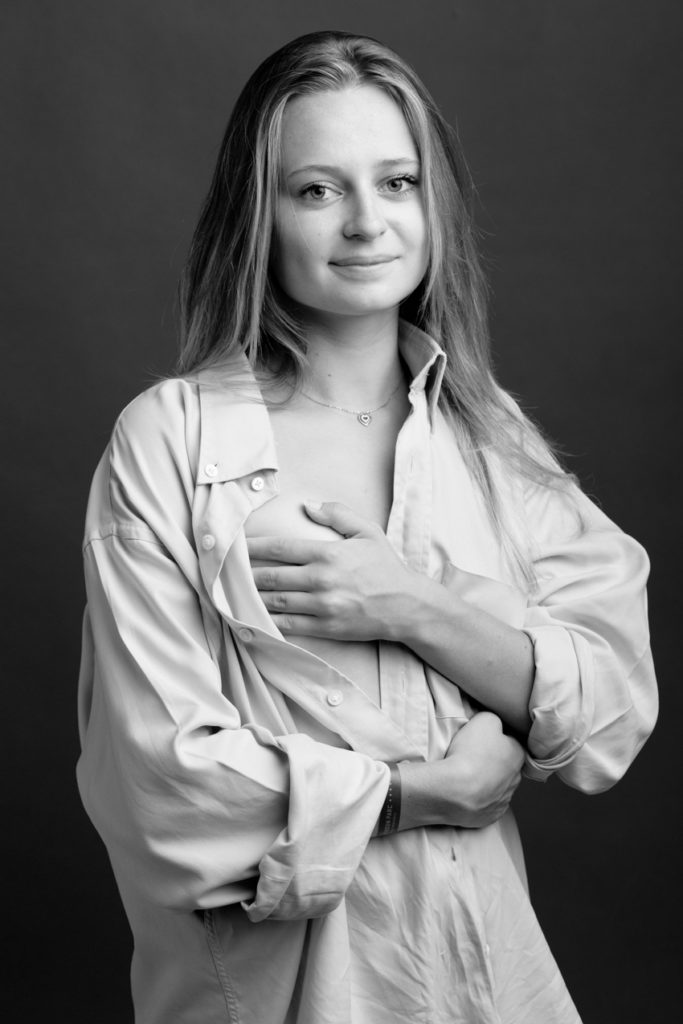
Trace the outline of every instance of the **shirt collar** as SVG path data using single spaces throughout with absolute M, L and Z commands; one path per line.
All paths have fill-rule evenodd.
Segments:
M 432 338 L 420 329 L 402 319 L 399 324 L 399 351 L 412 376 L 409 389 L 413 392 L 424 391 L 426 395 L 430 420 L 433 426 L 435 412 L 439 398 L 446 362 L 446 354 Z
M 196 478 L 198 484 L 220 483 L 246 476 L 258 470 L 278 470 L 276 449 L 267 406 L 260 396 L 253 372 L 245 356 L 233 363 L 240 383 L 225 383 L 225 371 L 218 369 L 200 371 L 197 377 L 200 403 L 201 429 L 198 464 Z M 405 321 L 399 321 L 399 351 L 411 374 L 410 391 L 425 392 L 429 416 L 432 423 L 439 397 L 446 360 L 446 354 L 427 334 Z
M 226 371 L 219 369 L 200 371 L 198 376 L 201 428 L 196 484 L 220 483 L 244 477 L 259 469 L 278 470 L 275 443 L 267 407 L 260 394 L 253 372 L 247 359 L 242 356 L 230 367 L 230 383 L 226 383 Z

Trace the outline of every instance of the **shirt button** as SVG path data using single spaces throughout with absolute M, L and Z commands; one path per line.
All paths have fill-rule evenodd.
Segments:
M 201 542 L 202 548 L 207 551 L 213 550 L 216 542 L 214 536 L 210 534 L 207 534 L 202 537 Z
M 252 490 L 257 492 L 262 490 L 265 484 L 264 478 L 260 476 L 255 476 L 251 481 L 250 486 Z
M 218 468 L 217 464 L 207 464 L 204 469 L 205 475 L 212 478 L 217 476 Z
M 327 703 L 331 706 L 335 707 L 340 705 L 343 701 L 343 696 L 341 692 L 336 690 L 330 692 L 327 696 Z
M 252 630 L 245 627 L 243 627 L 238 630 L 238 636 L 243 642 L 248 643 L 252 641 L 254 635 Z

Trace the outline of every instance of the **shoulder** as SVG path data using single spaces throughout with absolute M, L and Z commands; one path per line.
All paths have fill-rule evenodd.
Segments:
M 112 450 L 118 453 L 123 449 L 135 450 L 152 447 L 157 448 L 175 444 L 194 424 L 199 430 L 199 408 L 198 385 L 179 378 L 162 380 L 140 394 L 127 405 L 117 418 L 112 434 Z
M 244 391 L 242 379 L 233 375 L 201 372 L 196 378 L 173 378 L 162 381 L 142 393 L 126 406 L 117 419 L 109 442 L 96 473 L 91 492 L 89 520 L 97 530 L 104 521 L 108 526 L 133 520 L 149 522 L 155 518 L 161 523 L 169 517 L 185 522 L 194 502 L 197 486 L 233 480 L 257 469 L 277 466 L 266 406 Z
M 197 385 L 181 379 L 169 379 L 158 383 L 138 396 L 121 412 L 114 426 L 108 453 L 110 477 L 112 481 L 118 481 L 127 493 L 145 493 L 148 489 L 164 493 L 177 483 L 187 492 L 191 489 L 195 476 L 201 432 L 201 415 Z
M 191 502 L 200 432 L 199 398 L 197 385 L 182 379 L 166 379 L 147 389 L 130 402 L 117 417 L 110 439 L 95 473 L 90 492 L 86 522 L 86 539 L 133 530 L 147 536 L 146 524 L 155 521 L 157 527 L 166 514 L 184 522 Z
M 502 518 L 516 548 L 523 553 L 528 563 L 538 566 L 539 561 L 554 557 L 566 559 L 566 571 L 575 571 L 583 560 L 587 571 L 601 562 L 618 562 L 631 554 L 640 562 L 643 550 L 608 517 L 597 502 L 585 493 L 574 476 L 562 466 L 539 428 L 527 416 L 513 397 L 501 391 L 501 398 L 513 424 L 512 442 L 507 451 L 493 451 L 488 458 L 492 480 L 500 499 Z

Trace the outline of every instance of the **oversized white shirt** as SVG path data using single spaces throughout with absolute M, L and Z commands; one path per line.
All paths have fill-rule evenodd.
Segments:
M 511 813 L 486 829 L 426 828 L 370 839 L 389 780 L 386 761 L 439 759 L 472 712 L 465 695 L 401 644 L 379 644 L 380 707 L 346 676 L 278 633 L 252 578 L 243 528 L 249 514 L 277 493 L 277 455 L 267 407 L 211 376 L 201 383 L 170 379 L 143 393 L 122 413 L 94 478 L 83 545 L 88 599 L 78 702 L 82 752 L 77 771 L 82 799 L 108 850 L 134 937 L 132 980 L 137 1024 L 574 1024 L 578 1018 L 529 903 L 519 840 Z M 567 497 L 537 485 L 503 487 L 511 515 L 532 539 L 537 588 L 526 594 L 514 578 L 449 426 L 436 405 L 445 354 L 421 332 L 403 325 L 400 348 L 412 374 L 409 415 L 396 440 L 393 502 L 386 535 L 403 560 L 532 637 L 536 657 L 526 774 L 541 780 L 556 772 L 569 784 L 591 793 L 607 788 L 625 772 L 655 723 L 657 699 L 648 639 L 645 592 L 648 563 L 643 550 L 577 491 L 584 531 Z

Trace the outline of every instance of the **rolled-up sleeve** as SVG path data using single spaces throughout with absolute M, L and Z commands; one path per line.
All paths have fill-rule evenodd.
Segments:
M 535 673 L 529 708 L 532 725 L 528 740 L 527 776 L 541 780 L 556 771 L 565 782 L 588 793 L 605 790 L 624 774 L 654 727 L 658 705 L 653 665 L 650 651 L 645 587 L 649 570 L 648 558 L 640 545 L 617 528 L 585 495 L 574 489 L 571 502 L 560 492 L 538 488 L 528 496 L 527 513 L 536 549 L 534 564 L 538 585 L 522 626 L 534 643 Z
M 363 755 L 314 742 L 305 736 L 276 736 L 256 724 L 244 723 L 222 691 L 221 674 L 208 649 L 196 596 L 156 542 L 113 536 L 89 543 L 86 553 L 87 605 L 81 691 L 81 729 L 83 748 L 78 773 L 83 801 L 107 846 L 117 874 L 148 898 L 170 907 L 192 909 L 245 900 L 252 918 L 322 915 L 338 904 L 353 876 L 379 812 L 386 788 L 386 766 Z
M 104 458 L 94 482 L 84 554 L 87 597 L 79 694 L 79 722 L 82 750 L 77 772 L 82 801 L 106 845 L 121 888 L 171 909 L 195 910 L 242 901 L 251 919 L 319 916 L 330 911 L 341 900 L 363 854 L 386 793 L 388 768 L 372 758 L 299 735 L 278 734 L 269 722 L 242 714 L 231 700 L 232 673 L 243 672 L 239 654 L 229 642 L 217 653 L 214 637 L 207 636 L 200 576 L 193 568 L 192 538 L 182 532 L 190 513 L 179 508 L 186 499 L 183 476 L 164 463 L 162 447 L 152 437 L 150 463 L 160 469 L 136 494 L 132 476 L 116 479 L 110 455 Z M 142 510 L 146 503 L 153 511 L 146 522 Z M 168 516 L 167 538 L 162 538 L 164 517 Z

